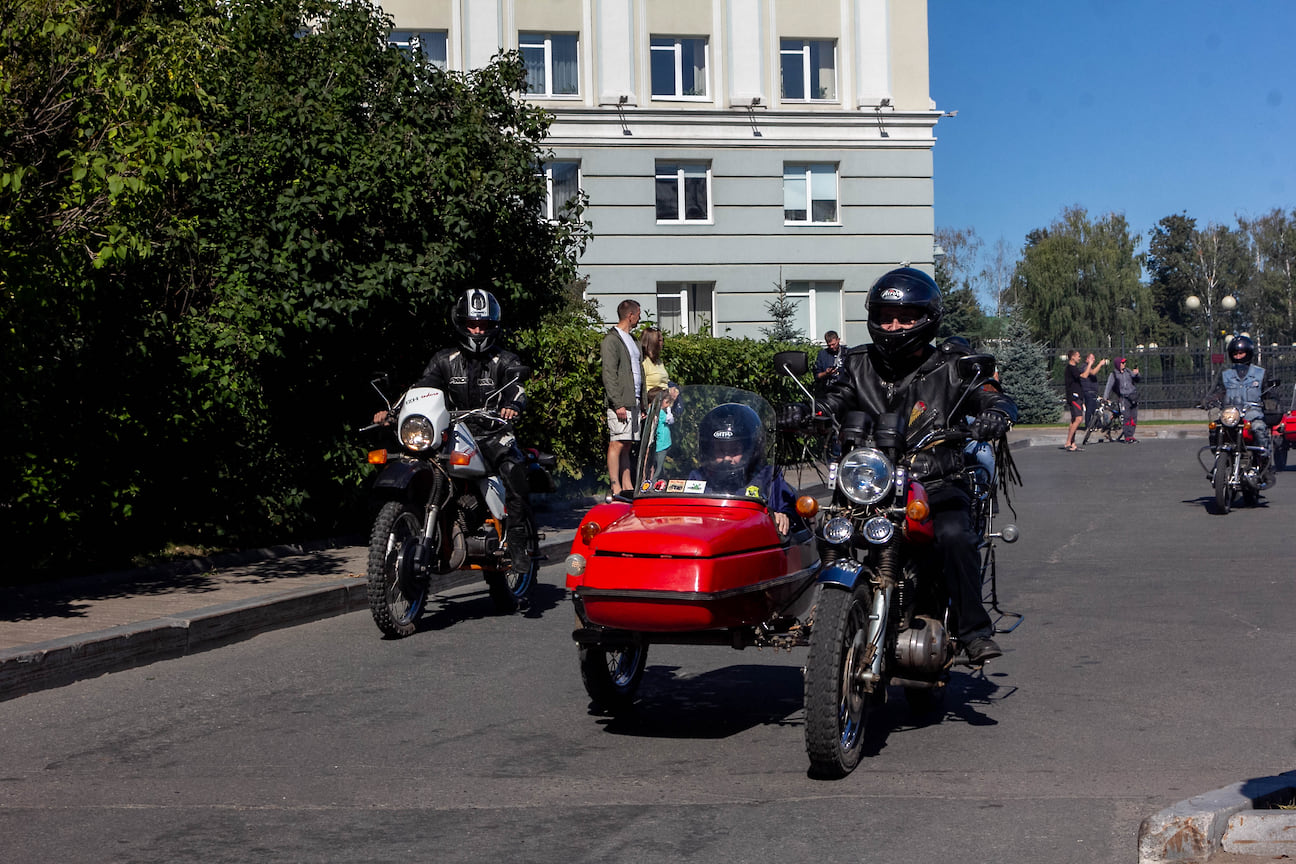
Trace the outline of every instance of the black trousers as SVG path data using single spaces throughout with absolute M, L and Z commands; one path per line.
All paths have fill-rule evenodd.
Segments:
M 965 644 L 972 639 L 993 634 L 993 625 L 982 601 L 981 558 L 978 547 L 980 540 L 973 527 L 971 513 L 971 495 L 959 483 L 940 483 L 929 487 L 929 503 L 931 507 L 938 556 L 942 564 L 952 608 L 956 617 L 957 635 Z

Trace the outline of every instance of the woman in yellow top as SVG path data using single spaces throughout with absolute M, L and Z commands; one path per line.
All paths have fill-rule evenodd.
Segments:
M 643 371 L 642 393 L 647 394 L 658 388 L 665 389 L 669 383 L 669 376 L 665 366 L 661 361 L 661 353 L 664 342 L 664 337 L 660 327 L 651 326 L 644 329 L 640 337 L 640 347 Z

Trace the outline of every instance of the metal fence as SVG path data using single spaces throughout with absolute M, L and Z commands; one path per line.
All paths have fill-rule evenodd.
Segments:
M 1174 347 L 1132 348 L 1125 353 L 1128 368 L 1139 370 L 1138 396 L 1140 409 L 1177 409 L 1194 407 L 1218 382 L 1221 371 L 1228 362 L 1222 344 L 1211 349 Z M 1271 385 L 1270 398 L 1276 405 L 1266 406 L 1266 410 L 1287 410 L 1292 399 L 1292 387 L 1296 382 L 1296 346 L 1268 346 L 1258 348 L 1255 363 L 1266 368 L 1266 385 Z M 1100 388 L 1104 386 L 1111 368 L 1110 362 L 1098 376 Z M 1064 360 L 1058 361 L 1056 373 L 1060 382 Z M 1103 353 L 1093 352 L 1098 357 L 1109 356 L 1106 348 Z M 1081 349 L 1082 357 L 1087 356 L 1088 351 Z

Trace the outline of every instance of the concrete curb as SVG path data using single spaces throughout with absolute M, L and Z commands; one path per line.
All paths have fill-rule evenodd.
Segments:
M 1182 801 L 1143 820 L 1138 833 L 1138 864 L 1159 864 L 1165 862 L 1207 862 L 1212 854 L 1221 850 L 1250 855 L 1296 854 L 1296 816 L 1294 811 L 1255 809 L 1296 791 L 1296 770 L 1278 775 L 1247 780 Z
M 364 609 L 368 606 L 366 580 L 362 577 L 343 577 L 333 585 L 291 589 L 278 594 L 208 606 L 181 615 L 164 617 L 0 651 L 0 701 L 98 676 L 214 648 L 269 631 Z M 572 539 L 563 531 L 563 536 L 542 542 L 539 552 L 551 562 L 565 558 Z M 267 556 L 261 549 L 242 556 L 228 555 L 224 564 L 229 566 L 291 554 L 288 547 L 277 547 L 276 554 Z M 476 581 L 477 575 L 471 574 L 462 584 Z

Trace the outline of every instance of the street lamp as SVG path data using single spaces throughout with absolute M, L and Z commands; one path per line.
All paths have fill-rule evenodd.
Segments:
M 1212 304 L 1208 301 L 1204 304 L 1197 295 L 1189 295 L 1184 301 L 1187 309 L 1194 311 L 1204 308 L 1207 324 L 1207 337 L 1206 346 L 1209 353 L 1213 332 L 1213 319 Z M 1220 299 L 1219 306 L 1228 313 L 1237 307 L 1237 299 L 1232 294 L 1226 294 Z

